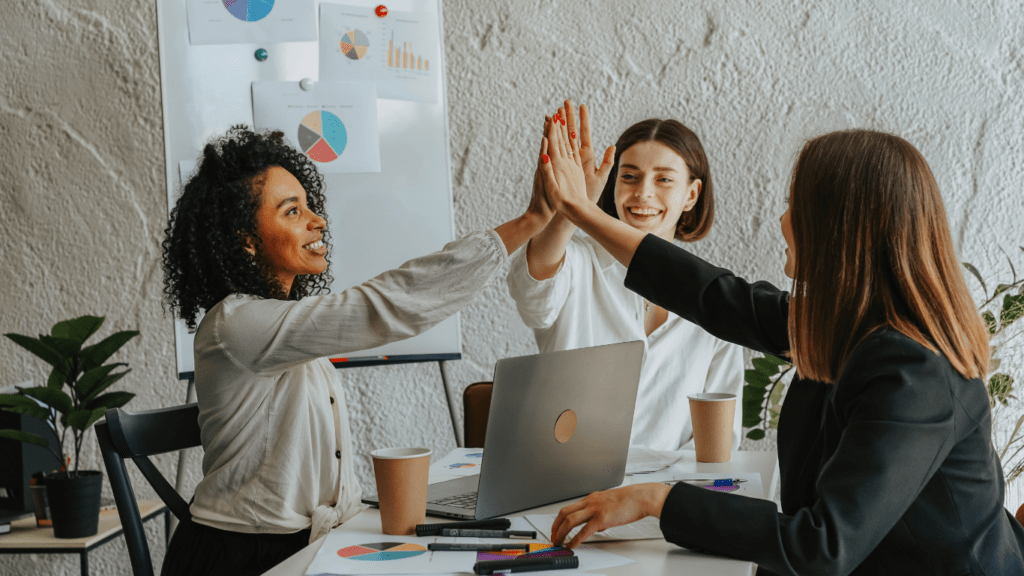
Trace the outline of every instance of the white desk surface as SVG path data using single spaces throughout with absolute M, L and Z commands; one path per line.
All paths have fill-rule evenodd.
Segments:
M 756 564 L 697 553 L 662 540 L 635 540 L 631 541 L 596 543 L 591 545 L 637 561 L 630 564 L 599 571 L 610 576 L 642 574 L 651 575 L 699 574 L 709 576 L 752 576 L 756 570 Z M 717 464 L 696 463 L 693 451 L 684 451 L 676 453 L 684 455 L 684 460 L 672 468 L 684 472 L 707 472 L 711 473 L 734 472 L 760 472 L 766 499 L 771 499 L 775 492 L 778 480 L 778 463 L 776 451 L 734 451 L 730 462 Z M 269 571 L 263 576 L 303 576 L 323 542 L 323 538 L 312 543 Z M 378 508 L 369 508 L 335 530 L 380 530 L 380 517 Z M 513 513 L 506 516 L 521 516 L 529 513 L 554 514 L 563 506 L 579 499 L 574 499 L 525 511 Z M 624 484 L 645 482 L 645 475 L 626 476 Z M 429 482 L 434 483 L 450 479 L 454 476 L 431 475 Z M 442 518 L 428 517 L 428 522 L 445 522 Z

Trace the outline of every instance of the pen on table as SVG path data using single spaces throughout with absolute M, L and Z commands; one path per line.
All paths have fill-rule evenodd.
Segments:
M 432 524 L 423 524 L 417 525 L 415 529 L 417 536 L 432 536 L 441 535 L 442 530 L 447 529 L 462 529 L 466 528 L 500 530 L 505 530 L 511 528 L 511 520 L 504 518 L 496 518 L 492 519 Z
M 720 479 L 709 478 L 707 479 L 694 479 L 672 480 L 664 482 L 667 484 L 680 482 L 694 484 L 699 484 L 717 486 L 730 486 L 744 482 L 744 479 L 732 479 L 728 478 Z
M 575 569 L 579 567 L 579 558 L 575 556 L 559 556 L 555 557 L 521 558 L 505 560 L 480 561 L 474 564 L 474 572 L 478 575 L 487 575 L 505 573 L 527 572 L 566 569 Z
M 427 550 L 434 551 L 518 551 L 529 552 L 530 545 L 526 544 L 498 543 L 500 544 L 477 543 L 430 543 Z
M 442 536 L 451 537 L 501 538 L 536 538 L 536 531 L 506 530 L 468 529 L 446 529 L 442 529 Z

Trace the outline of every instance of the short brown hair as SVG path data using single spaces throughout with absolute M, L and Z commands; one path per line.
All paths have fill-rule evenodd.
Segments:
M 707 156 L 699 139 L 695 133 L 683 124 L 675 120 L 648 119 L 633 125 L 623 132 L 616 143 L 616 149 L 613 166 L 598 202 L 599 206 L 614 218 L 618 218 L 614 198 L 618 167 L 622 153 L 639 142 L 657 141 L 669 147 L 683 159 L 689 171 L 691 183 L 694 179 L 700 179 L 703 184 L 696 203 L 691 210 L 682 213 L 676 226 L 675 237 L 686 242 L 696 241 L 706 236 L 711 228 L 714 216 L 714 203 L 713 188 Z
M 790 305 L 789 336 L 793 360 L 802 377 L 835 383 L 854 349 L 871 331 L 888 326 L 947 358 L 956 371 L 968 379 L 984 376 L 989 362 L 988 335 L 973 302 L 955 254 L 941 195 L 929 166 L 919 151 L 901 137 L 862 129 L 830 133 L 811 140 L 803 148 L 793 169 L 790 196 L 795 255 L 794 289 Z

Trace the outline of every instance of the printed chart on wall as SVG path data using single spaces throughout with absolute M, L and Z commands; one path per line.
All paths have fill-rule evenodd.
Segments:
M 425 12 L 377 11 L 371 8 L 337 4 L 320 4 L 320 48 L 319 71 L 321 80 L 371 80 L 376 82 L 378 98 L 434 103 L 439 100 L 440 88 L 438 23 L 435 14 Z
M 297 82 L 259 81 L 252 83 L 254 122 L 257 129 L 280 129 L 292 144 L 314 161 L 321 173 L 368 173 L 381 171 L 380 150 L 374 84 L 370 82 L 318 82 L 308 91 L 302 89 Z
M 316 41 L 316 10 L 314 0 L 187 0 L 187 14 L 190 43 L 194 45 L 209 44 L 227 44 L 260 42 Z

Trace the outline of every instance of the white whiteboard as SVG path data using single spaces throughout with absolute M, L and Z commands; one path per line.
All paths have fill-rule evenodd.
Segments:
M 440 47 L 440 98 L 435 104 L 381 99 L 377 100 L 382 172 L 369 174 L 325 174 L 327 214 L 332 238 L 331 272 L 334 278 L 331 291 L 336 293 L 414 258 L 437 250 L 454 238 L 454 226 L 448 129 L 444 51 Z M 179 162 L 196 159 L 207 140 L 222 134 L 233 124 L 254 125 L 250 83 L 257 80 L 299 81 L 306 77 L 318 81 L 319 43 L 314 42 L 208 45 L 189 45 L 185 0 L 157 0 L 167 193 L 170 205 L 180 192 Z M 349 354 L 349 361 L 335 366 L 359 366 L 461 358 L 460 320 L 457 314 L 419 336 L 382 347 Z M 180 319 L 174 327 L 178 374 L 180 379 L 191 379 L 194 370 L 193 339 Z M 395 0 L 385 2 L 389 10 L 437 13 L 438 37 L 444 39 L 440 0 Z M 373 7 L 381 1 L 343 0 L 344 4 Z M 259 63 L 254 55 L 260 47 L 268 51 L 268 60 Z

